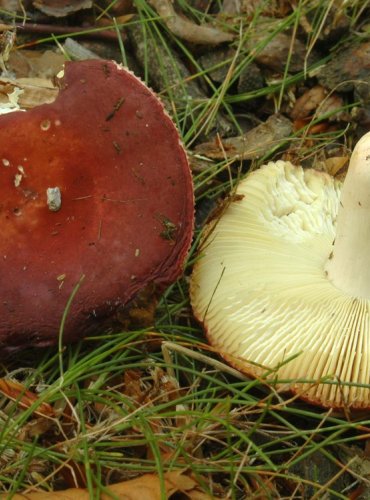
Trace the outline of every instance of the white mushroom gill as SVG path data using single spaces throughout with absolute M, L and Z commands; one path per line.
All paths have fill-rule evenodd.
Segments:
M 204 324 L 210 342 L 229 362 L 241 370 L 257 377 L 264 376 L 271 380 L 281 380 L 280 386 L 289 384 L 289 388 L 314 403 L 329 407 L 370 407 L 370 390 L 360 384 L 370 384 L 370 321 L 369 317 L 370 301 L 343 291 L 327 277 L 326 265 L 332 253 L 341 187 L 340 183 L 327 174 L 294 166 L 287 162 L 278 161 L 267 165 L 252 173 L 238 185 L 237 192 L 243 198 L 230 204 L 220 219 L 208 224 L 199 259 L 194 269 L 191 281 L 191 300 L 196 317 Z

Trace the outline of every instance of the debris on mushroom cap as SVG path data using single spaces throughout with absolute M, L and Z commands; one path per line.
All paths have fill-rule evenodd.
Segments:
M 178 132 L 154 93 L 130 72 L 110 61 L 90 60 L 67 63 L 56 100 L 24 112 L 15 112 L 0 116 L 0 163 L 2 239 L 0 245 L 1 302 L 0 307 L 0 348 L 9 350 L 21 347 L 50 345 L 57 342 L 60 322 L 68 300 L 83 275 L 83 281 L 73 300 L 64 329 L 63 340 L 69 342 L 91 333 L 96 333 L 142 290 L 149 286 L 160 292 L 179 276 L 191 242 L 193 222 L 193 195 L 191 175 L 185 151 L 180 142 Z
M 49 210 L 54 211 L 58 211 L 61 207 L 61 193 L 59 188 L 57 187 L 53 187 L 55 188 L 47 188 L 46 192 L 47 196 L 47 204 L 49 208 Z
M 332 254 L 342 184 L 327 174 L 294 166 L 287 162 L 279 161 L 267 165 L 247 176 L 238 186 L 236 200 L 229 205 L 219 220 L 210 222 L 206 229 L 201 252 L 191 279 L 191 299 L 196 318 L 203 323 L 210 342 L 225 359 L 243 372 L 272 381 L 281 381 L 278 386 L 281 390 L 289 389 L 305 399 L 325 407 L 370 408 L 370 388 L 362 385 L 370 383 L 370 317 L 370 298 L 354 296 L 336 287 L 328 277 L 325 267 Z

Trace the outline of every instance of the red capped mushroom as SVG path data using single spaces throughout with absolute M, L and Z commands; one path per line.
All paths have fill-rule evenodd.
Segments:
M 159 292 L 179 276 L 191 241 L 193 222 L 193 194 L 191 176 L 185 152 L 175 127 L 158 99 L 139 79 L 113 62 L 91 60 L 67 63 L 56 100 L 25 112 L 15 112 L 0 116 L 0 173 L 1 191 L 0 210 L 2 233 L 0 245 L 0 348 L 12 349 L 25 346 L 44 346 L 56 343 L 61 319 L 67 303 L 78 282 L 84 277 L 72 303 L 64 329 L 63 340 L 69 342 L 89 333 L 98 331 L 105 322 L 147 286 L 153 284 Z

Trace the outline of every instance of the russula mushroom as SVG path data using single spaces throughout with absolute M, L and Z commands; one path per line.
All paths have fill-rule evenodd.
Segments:
M 281 390 L 288 389 L 314 404 L 335 408 L 370 408 L 370 267 L 368 263 L 370 239 L 370 134 L 366 134 L 359 142 L 354 150 L 344 184 L 325 173 L 294 166 L 288 162 L 270 163 L 251 173 L 238 184 L 235 197 L 218 220 L 211 221 L 206 228 L 200 253 L 191 278 L 191 299 L 196 318 L 203 323 L 210 342 L 227 361 L 249 375 L 276 382 Z
M 57 343 L 60 322 L 70 297 L 80 283 L 71 305 L 63 333 L 63 341 L 70 342 L 87 334 L 99 332 L 102 326 L 143 289 L 154 286 L 158 293 L 179 276 L 191 241 L 193 221 L 193 195 L 191 175 L 185 152 L 176 129 L 159 100 L 138 78 L 113 62 L 92 60 L 80 62 L 68 62 L 59 83 L 60 90 L 54 102 L 36 107 L 26 112 L 17 111 L 0 117 L 1 224 L 2 232 L 0 262 L 0 348 L 9 350 L 27 346 L 43 346 Z

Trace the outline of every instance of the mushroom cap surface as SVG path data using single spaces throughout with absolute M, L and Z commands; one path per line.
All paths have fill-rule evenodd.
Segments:
M 147 286 L 154 284 L 160 292 L 179 276 L 191 242 L 193 222 L 193 192 L 191 175 L 186 155 L 176 128 L 153 92 L 130 72 L 110 61 L 90 60 L 81 62 L 67 62 L 57 98 L 53 103 L 41 105 L 26 112 L 16 112 L 0 116 L 0 175 L 1 191 L 0 210 L 2 237 L 0 243 L 0 349 L 11 349 L 27 346 L 43 346 L 57 343 L 59 326 L 68 301 L 80 280 L 84 278 L 71 304 L 62 339 L 68 343 L 90 333 L 97 333 L 103 323 Z
M 278 161 L 253 172 L 238 184 L 235 201 L 231 202 L 219 219 L 211 221 L 206 228 L 199 256 L 191 278 L 191 301 L 197 319 L 203 323 L 210 343 L 229 363 L 251 376 L 277 383 L 278 388 L 290 390 L 310 402 L 326 407 L 370 408 L 370 389 L 360 385 L 370 384 L 370 301 L 347 294 L 335 287 L 327 278 L 325 265 L 331 254 L 340 194 L 342 184 L 325 173 L 294 166 L 288 162 Z

